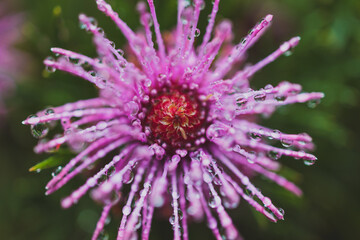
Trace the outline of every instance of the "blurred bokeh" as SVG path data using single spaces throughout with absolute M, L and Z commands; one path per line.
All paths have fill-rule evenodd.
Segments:
M 249 52 L 250 63 L 260 60 L 278 47 L 281 42 L 297 35 L 301 36 L 301 42 L 290 57 L 283 56 L 256 75 L 252 81 L 254 87 L 262 87 L 269 83 L 274 85 L 283 80 L 302 84 L 305 91 L 323 91 L 327 97 L 314 109 L 303 103 L 280 108 L 271 118 L 261 120 L 264 125 L 290 133 L 307 132 L 312 136 L 317 147 L 315 153 L 319 160 L 311 167 L 293 159 L 285 158 L 280 160 L 287 166 L 282 171 L 296 182 L 304 191 L 304 197 L 297 198 L 274 184 L 260 178 L 254 180 L 264 193 L 270 196 L 276 205 L 285 209 L 285 220 L 273 225 L 255 211 L 243 201 L 236 210 L 229 211 L 241 233 L 247 240 L 258 239 L 360 239 L 360 137 L 360 0 L 267 0 L 225 0 L 220 3 L 219 19 L 229 18 L 233 23 L 235 41 L 239 41 L 255 23 L 268 13 L 274 14 L 274 20 L 271 28 Z M 125 45 L 124 38 L 112 22 L 97 10 L 94 0 L 12 0 L 12 12 L 21 12 L 25 18 L 16 47 L 28 55 L 28 64 L 17 71 L 21 73 L 27 68 L 27 73 L 20 76 L 14 95 L 6 100 L 8 115 L 0 121 L 0 239 L 22 240 L 27 239 L 44 240 L 89 239 L 102 209 L 86 195 L 79 204 L 65 211 L 59 206 L 60 199 L 85 180 L 80 176 L 52 196 L 44 196 L 44 186 L 51 177 L 53 169 L 36 174 L 27 170 L 48 155 L 36 155 L 33 151 L 36 141 L 30 133 L 29 127 L 21 125 L 21 121 L 29 115 L 47 107 L 96 96 L 98 90 L 85 81 L 61 72 L 50 74 L 44 70 L 42 62 L 50 53 L 50 48 L 56 46 L 95 56 L 95 51 L 90 35 L 78 27 L 78 13 L 85 13 L 96 18 L 109 38 L 119 46 Z M 176 0 L 155 0 L 158 18 L 163 30 L 170 30 L 176 23 Z M 108 0 L 133 30 L 139 27 L 139 19 L 135 7 L 137 0 Z M 169 220 L 158 217 L 154 219 L 150 239 L 173 239 Z M 190 228 L 190 239 L 214 239 L 204 223 L 191 223 Z M 114 214 L 106 230 L 113 240 L 121 218 Z M 211 0 L 206 0 L 207 7 L 202 14 L 200 24 L 202 31 L 207 21 L 207 16 L 211 9 Z

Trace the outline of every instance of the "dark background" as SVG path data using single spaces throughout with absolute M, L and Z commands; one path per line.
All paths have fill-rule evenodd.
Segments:
M 297 198 L 279 187 L 260 178 L 254 180 L 255 184 L 279 206 L 285 209 L 285 220 L 274 225 L 254 211 L 243 200 L 238 209 L 229 211 L 237 227 L 246 239 L 359 239 L 360 211 L 359 173 L 360 159 L 359 119 L 360 59 L 360 0 L 354 0 L 274 0 L 266 1 L 236 0 L 222 0 L 217 20 L 227 18 L 233 22 L 235 41 L 239 41 L 255 23 L 268 13 L 274 14 L 274 20 L 271 28 L 249 52 L 249 61 L 254 62 L 266 56 L 278 47 L 280 43 L 298 34 L 303 39 L 290 57 L 282 57 L 265 68 L 253 78 L 253 88 L 262 87 L 269 83 L 274 85 L 283 80 L 302 84 L 305 91 L 322 91 L 327 95 L 320 105 L 313 109 L 304 104 L 282 107 L 269 119 L 262 119 L 263 125 L 291 133 L 306 132 L 312 136 L 317 146 L 315 153 L 320 160 L 310 168 L 301 162 L 288 158 L 279 160 L 288 167 L 282 170 L 304 190 L 304 197 Z M 95 56 L 95 52 L 90 35 L 78 27 L 78 13 L 85 13 L 96 18 L 107 34 L 119 47 L 125 44 L 124 38 L 112 22 L 96 9 L 95 0 L 22 0 L 12 8 L 24 13 L 26 17 L 18 47 L 28 54 L 31 60 L 24 69 L 29 69 L 21 78 L 14 95 L 7 102 L 9 113 L 6 119 L 2 120 L 0 143 L 0 238 L 13 240 L 32 239 L 40 240 L 89 239 L 102 209 L 86 195 L 79 204 L 67 210 L 61 209 L 59 201 L 85 180 L 79 177 L 51 196 L 44 196 L 44 186 L 51 177 L 52 170 L 43 171 L 39 174 L 28 172 L 29 167 L 46 158 L 46 155 L 37 155 L 32 152 L 37 140 L 31 136 L 29 128 L 20 124 L 28 115 L 47 107 L 96 96 L 97 90 L 90 84 L 78 78 L 59 72 L 50 75 L 43 69 L 42 60 L 50 54 L 50 47 L 56 46 Z M 170 30 L 176 23 L 176 0 L 155 0 L 159 22 L 163 30 Z M 136 0 L 108 0 L 133 30 L 139 27 L 139 21 L 135 6 Z M 153 222 L 150 239 L 172 239 L 172 232 L 168 220 L 157 216 Z M 190 223 L 190 239 L 214 239 L 204 223 Z M 106 230 L 113 240 L 121 218 L 115 214 Z M 211 1 L 206 1 L 207 7 L 201 15 L 200 27 L 203 33 L 211 7 Z

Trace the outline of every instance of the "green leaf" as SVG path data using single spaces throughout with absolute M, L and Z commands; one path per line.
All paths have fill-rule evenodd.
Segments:
M 30 172 L 37 171 L 41 171 L 41 170 L 59 166 L 60 165 L 65 163 L 68 162 L 72 155 L 72 154 L 68 152 L 64 152 L 60 153 L 59 152 L 55 155 L 51 156 L 43 161 L 33 166 L 29 169 Z

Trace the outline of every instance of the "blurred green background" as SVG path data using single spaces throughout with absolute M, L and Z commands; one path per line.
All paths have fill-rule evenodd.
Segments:
M 289 175 L 304 191 L 303 198 L 297 198 L 274 184 L 258 177 L 254 180 L 264 193 L 270 196 L 276 205 L 285 209 L 285 220 L 274 225 L 255 212 L 243 201 L 237 209 L 229 211 L 236 225 L 245 239 L 360 239 L 360 170 L 360 116 L 359 112 L 360 86 L 360 0 L 271 0 L 267 1 L 253 0 L 222 0 L 218 20 L 228 18 L 233 22 L 235 40 L 239 41 L 256 22 L 268 13 L 274 14 L 273 25 L 265 35 L 249 52 L 249 61 L 254 62 L 266 56 L 278 47 L 280 43 L 298 34 L 303 39 L 290 57 L 282 57 L 265 68 L 253 78 L 253 88 L 262 87 L 269 83 L 274 85 L 283 80 L 302 84 L 305 91 L 323 91 L 327 97 L 314 109 L 302 104 L 282 107 L 269 119 L 261 120 L 264 125 L 290 133 L 307 132 L 312 136 L 317 146 L 315 153 L 319 160 L 313 167 L 305 166 L 302 162 L 287 158 L 279 160 L 295 172 Z M 59 203 L 61 198 L 70 193 L 72 189 L 85 181 L 81 176 L 51 196 L 44 196 L 44 186 L 51 177 L 52 169 L 38 174 L 27 172 L 30 167 L 48 156 L 32 153 L 37 140 L 31 136 L 29 127 L 21 125 L 21 121 L 31 114 L 48 106 L 57 106 L 65 103 L 97 96 L 97 90 L 90 84 L 78 78 L 59 72 L 50 75 L 43 69 L 42 60 L 50 54 L 50 47 L 56 46 L 95 56 L 95 52 L 90 35 L 80 29 L 78 25 L 78 13 L 85 13 L 96 18 L 107 34 L 119 47 L 125 44 L 124 38 L 112 22 L 96 9 L 95 0 L 21 0 L 13 8 L 25 14 L 26 18 L 22 31 L 22 37 L 17 46 L 29 55 L 32 61 L 27 64 L 32 70 L 23 73 L 14 96 L 7 100 L 9 112 L 1 127 L 0 148 L 0 239 L 22 240 L 27 239 L 46 240 L 89 239 L 102 209 L 86 195 L 79 204 L 67 210 L 62 210 Z M 139 28 L 139 19 L 135 7 L 137 0 L 109 0 L 113 7 L 133 30 Z M 176 0 L 155 0 L 159 21 L 163 30 L 170 30 L 176 23 Z M 150 239 L 172 239 L 172 232 L 168 220 L 155 217 Z M 204 223 L 191 223 L 190 228 L 190 239 L 214 239 Z M 113 240 L 121 218 L 115 213 L 106 230 Z M 210 0 L 201 16 L 200 26 L 203 33 L 212 4 Z M 283 172 L 289 174 L 287 167 Z

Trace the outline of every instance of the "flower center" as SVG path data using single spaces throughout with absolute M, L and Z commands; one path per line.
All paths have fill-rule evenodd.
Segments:
M 183 94 L 176 90 L 163 94 L 153 99 L 151 103 L 151 108 L 146 119 L 149 126 L 155 139 L 159 139 L 168 144 L 175 146 L 184 146 L 188 143 L 191 143 L 195 139 L 197 131 L 202 123 L 202 119 L 199 108 L 199 102 L 195 99 L 191 98 L 189 94 Z

